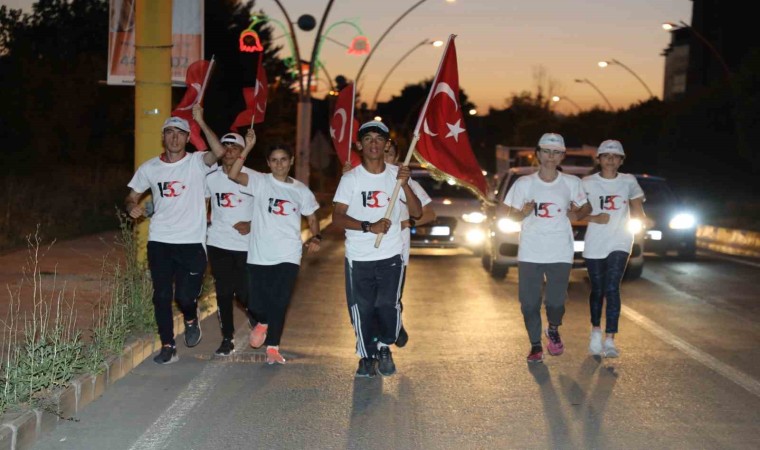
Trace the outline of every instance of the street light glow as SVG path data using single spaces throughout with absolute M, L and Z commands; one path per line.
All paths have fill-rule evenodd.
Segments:
M 606 61 L 601 61 L 597 63 L 600 68 L 604 68 L 608 66 L 610 64 Z
M 552 97 L 552 101 L 557 102 L 559 102 L 561 99 L 561 97 L 555 95 L 555 96 Z
M 469 110 L 469 115 L 473 116 L 477 114 L 477 110 L 474 108 Z
M 444 42 L 441 40 L 437 40 L 432 43 L 432 45 L 435 47 L 440 47 L 444 45 Z
M 376 121 L 382 122 L 382 117 L 380 116 L 375 116 L 374 119 Z
M 664 22 L 666 23 L 662 23 L 662 28 L 667 31 L 673 30 L 674 29 L 678 26 L 673 23 L 669 22 Z

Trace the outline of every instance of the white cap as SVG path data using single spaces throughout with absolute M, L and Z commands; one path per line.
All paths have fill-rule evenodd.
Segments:
M 166 119 L 162 127 L 162 131 L 169 127 L 173 127 L 189 133 L 190 131 L 190 126 L 186 119 L 174 116 Z
M 360 139 L 366 134 L 370 132 L 376 132 L 387 137 L 391 136 L 388 127 L 383 123 L 379 121 L 370 121 L 365 123 L 359 128 L 358 132 L 358 136 Z
M 565 152 L 566 150 L 564 140 L 562 136 L 556 133 L 544 133 L 541 137 L 538 143 L 538 147 L 551 150 L 557 150 Z
M 597 156 L 604 154 L 614 154 L 618 155 L 625 156 L 624 150 L 622 145 L 619 141 L 615 140 L 604 140 L 599 146 L 597 150 Z
M 232 143 L 240 146 L 241 147 L 245 147 L 245 142 L 243 138 L 240 134 L 236 133 L 227 133 L 222 137 L 220 141 L 222 144 L 227 143 Z

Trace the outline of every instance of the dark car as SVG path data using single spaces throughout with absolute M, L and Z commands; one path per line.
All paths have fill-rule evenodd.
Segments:
M 645 247 L 647 252 L 654 252 L 661 255 L 665 255 L 670 251 L 675 251 L 681 258 L 693 258 L 696 253 L 696 240 L 697 218 L 693 211 L 688 208 L 671 188 L 665 178 L 643 174 L 636 176 L 638 182 L 645 194 L 644 210 L 647 217 L 645 240 Z
M 435 179 L 426 169 L 414 169 L 411 174 L 412 178 L 417 181 L 430 197 L 432 201 L 431 205 L 436 214 L 436 219 L 432 222 L 411 228 L 411 240 L 410 244 L 412 248 L 464 248 L 477 254 L 481 251 L 485 237 L 483 222 L 485 218 L 481 211 L 481 203 L 478 197 L 464 187 L 442 180 Z

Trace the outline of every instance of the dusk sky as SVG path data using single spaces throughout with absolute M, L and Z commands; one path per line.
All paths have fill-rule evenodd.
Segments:
M 662 22 L 691 22 L 692 1 L 688 0 L 548 0 L 528 1 L 494 0 L 427 0 L 399 23 L 380 45 L 365 69 L 359 86 L 363 100 L 371 104 L 380 83 L 392 65 L 405 53 L 425 38 L 446 40 L 449 34 L 455 34 L 461 87 L 483 113 L 489 106 L 504 108 L 510 95 L 524 91 L 536 92 L 535 72 L 541 67 L 556 85 L 554 94 L 565 96 L 585 109 L 605 104 L 601 96 L 587 83 L 576 83 L 574 79 L 588 79 L 606 95 L 615 108 L 623 108 L 648 97 L 645 87 L 621 66 L 613 65 L 601 70 L 596 64 L 601 60 L 616 59 L 634 71 L 658 97 L 662 97 L 664 57 L 660 55 L 670 42 L 670 34 L 661 29 Z M 419 0 L 335 0 L 326 27 L 340 20 L 356 19 L 372 45 L 394 21 Z M 379 96 L 379 101 L 385 101 L 408 83 L 415 83 L 435 75 L 442 49 L 423 47 L 414 51 L 389 78 Z M 353 81 L 362 63 L 362 57 L 347 55 L 344 47 L 329 41 L 324 41 L 321 58 L 333 78 L 340 73 Z M 327 1 L 322 0 L 282 0 L 293 21 L 303 14 L 310 14 L 320 19 Z M 303 58 L 309 58 L 317 28 L 310 32 L 296 31 Z M 329 33 L 330 38 L 348 44 L 356 33 L 350 26 L 338 25 Z M 257 0 L 255 7 L 279 20 L 285 20 L 273 0 Z M 29 9 L 32 0 L 1 0 L 4 5 Z M 554 106 L 560 112 L 576 112 L 571 102 L 561 101 Z M 289 57 L 289 50 L 278 28 L 275 35 L 283 46 L 282 57 Z M 320 92 L 325 89 L 326 83 L 320 83 Z

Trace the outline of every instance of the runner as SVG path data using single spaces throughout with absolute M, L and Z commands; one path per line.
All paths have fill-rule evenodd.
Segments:
M 322 238 L 316 213 L 319 206 L 313 193 L 303 183 L 288 176 L 294 161 L 293 152 L 289 146 L 277 145 L 270 148 L 266 155 L 267 164 L 271 170 L 269 174 L 241 172 L 244 160 L 255 144 L 255 135 L 252 129 L 246 134 L 244 150 L 229 172 L 229 178 L 240 184 L 242 192 L 253 196 L 252 236 L 250 240 L 247 261 L 247 271 L 249 279 L 249 308 L 257 321 L 249 336 L 249 344 L 255 348 L 267 345 L 266 355 L 268 364 L 285 364 L 286 360 L 279 352 L 279 346 L 284 326 L 285 317 L 300 266 L 303 248 L 308 254 L 319 251 Z M 306 217 L 311 236 L 305 243 L 301 241 L 301 215 Z
M 583 254 L 591 283 L 591 292 L 589 298 L 590 314 L 592 327 L 588 353 L 613 358 L 620 356 L 614 340 L 617 331 L 621 305 L 620 286 L 631 252 L 634 237 L 628 226 L 632 217 L 641 221 L 645 218 L 643 206 L 644 194 L 636 179 L 633 175 L 618 172 L 625 159 L 625 154 L 622 144 L 616 140 L 606 140 L 598 146 L 597 155 L 600 171 L 583 179 L 583 187 L 593 208 L 592 215 L 587 216 L 589 223 L 585 237 L 585 245 Z M 601 326 L 601 312 L 606 300 L 605 340 L 603 340 Z

